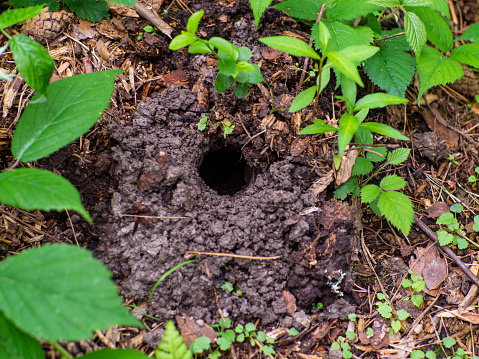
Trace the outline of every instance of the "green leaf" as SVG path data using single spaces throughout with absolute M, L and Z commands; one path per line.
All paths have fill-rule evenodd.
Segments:
M 373 40 L 373 32 L 369 27 L 363 26 L 352 27 L 337 21 L 333 21 L 332 23 L 326 21 L 325 24 L 329 30 L 331 37 L 330 41 L 328 43 L 327 51 L 339 51 L 349 46 L 360 45 L 369 45 Z M 311 36 L 314 41 L 316 49 L 325 52 L 321 44 L 317 40 L 319 37 L 319 23 L 316 23 L 313 27 Z
M 145 354 L 139 351 L 132 349 L 100 349 L 102 350 L 95 351 L 81 356 L 82 359 L 148 359 L 149 357 Z
M 319 32 L 319 37 L 318 39 L 323 49 L 326 49 L 328 44 L 331 37 L 329 30 L 322 20 L 318 22 L 319 29 L 318 34 Z
M 204 13 L 203 9 L 192 14 L 189 18 L 187 24 L 187 32 L 189 32 L 191 34 L 195 34 L 198 28 L 199 23 L 202 18 L 204 14 Z
M 396 320 L 392 319 L 391 322 L 391 327 L 395 333 L 398 333 L 399 332 L 401 328 L 401 324 L 399 320 Z
M 355 64 L 345 56 L 338 52 L 328 52 L 326 55 L 333 65 L 334 68 L 353 80 L 362 87 L 365 87 L 361 79 L 357 68 Z
M 326 66 L 324 66 L 322 71 L 321 72 L 321 84 L 319 92 L 321 93 L 330 81 L 330 67 Z
M 450 348 L 456 344 L 456 340 L 454 338 L 450 337 L 446 337 L 442 339 L 443 343 L 443 344 L 446 348 Z
M 313 86 L 309 88 L 300 92 L 294 99 L 288 111 L 293 113 L 298 111 L 309 105 L 314 99 L 315 96 L 318 88 L 317 86 Z
M 193 35 L 183 31 L 180 35 L 175 36 L 172 40 L 169 45 L 169 49 L 172 50 L 177 50 L 189 45 L 194 44 L 192 43 L 198 42 L 196 37 Z M 204 48 L 200 44 L 193 46 L 193 51 L 196 51 L 197 49 Z M 210 48 L 208 51 L 211 52 Z M 197 52 L 193 52 L 191 53 L 195 53 Z
M 415 306 L 419 308 L 422 305 L 423 301 L 423 296 L 420 294 L 416 294 L 418 295 L 412 295 L 411 297 L 411 301 Z
M 272 37 L 259 38 L 259 41 L 270 47 L 287 53 L 294 56 L 306 56 L 318 60 L 322 59 L 307 43 L 301 40 L 292 37 L 286 36 L 274 36 Z
M 409 313 L 405 310 L 401 310 L 403 309 L 396 311 L 396 314 L 399 320 L 405 320 L 409 317 Z
M 356 102 L 357 91 L 357 87 L 355 82 L 351 79 L 350 78 L 345 76 L 341 76 L 339 80 L 340 85 L 343 96 L 342 97 L 346 99 L 347 99 L 348 111 L 352 113 L 352 108 Z
M 346 334 L 346 338 L 349 340 L 354 340 L 355 338 L 355 332 L 353 331 L 348 330 L 345 334 Z
M 11 9 L 3 11 L 0 15 L 0 28 L 3 29 L 34 17 L 38 15 L 42 11 L 43 5 L 39 5 L 37 6 L 33 6 L 25 8 L 15 9 Z
M 226 91 L 233 83 L 235 79 L 231 76 L 226 76 L 220 73 L 219 73 L 216 78 L 215 83 L 215 88 L 218 93 L 222 93 Z
M 247 323 L 245 326 L 245 330 L 249 332 L 252 332 L 256 330 L 256 328 L 255 324 L 251 323 Z
M 464 34 L 458 37 L 455 41 L 464 41 L 462 40 L 471 41 L 475 41 L 475 42 L 479 41 L 479 22 L 476 23 L 468 27 Z
M 413 359 L 421 359 L 425 357 L 425 353 L 421 350 L 413 350 L 410 355 L 410 358 Z
M 400 132 L 389 126 L 384 124 L 373 122 L 363 122 L 359 124 L 360 129 L 361 128 L 366 129 L 379 134 L 393 138 L 399 139 L 402 140 L 410 140 L 405 136 L 400 133 Z
M 268 356 L 276 354 L 274 348 L 270 345 L 264 345 L 261 347 L 261 351 L 262 351 L 264 355 Z
M 0 202 L 12 206 L 24 209 L 31 210 L 38 209 L 47 211 L 54 210 L 62 211 L 66 209 L 78 211 L 91 225 L 92 221 L 81 202 L 81 198 L 75 187 L 67 180 L 49 171 L 33 168 L 21 168 L 0 173 Z
M 365 16 L 370 13 L 377 12 L 375 11 L 381 10 L 381 6 L 374 5 L 365 1 L 349 0 L 344 0 L 340 1 L 336 1 L 332 7 L 328 9 L 326 13 L 328 20 L 352 20 Z
M 113 91 L 113 83 L 115 78 L 122 70 L 113 70 L 81 74 L 59 80 L 49 85 L 47 92 L 47 101 L 35 103 L 39 96 L 35 96 L 25 109 L 20 119 L 12 140 L 12 154 L 22 162 L 34 161 L 52 153 L 78 138 L 91 128 L 101 117 L 102 112 L 108 107 L 110 98 Z
M 237 61 L 239 57 L 239 51 L 236 46 L 224 39 L 219 37 L 213 37 L 207 42 L 212 45 L 214 46 L 225 53 L 229 58 L 235 61 Z
M 404 278 L 406 279 L 403 279 L 401 284 L 402 286 L 402 287 L 406 288 L 410 288 L 412 284 L 411 280 Z
M 440 215 L 438 219 L 436 220 L 436 224 L 442 224 L 447 226 L 457 223 L 457 221 L 453 214 L 449 212 L 448 212 Z
M 426 29 L 424 24 L 421 20 L 415 13 L 411 12 L 405 12 L 404 17 L 404 25 L 407 39 L 417 58 L 420 57 L 423 46 L 426 44 L 427 38 L 426 33 L 427 35 Z
M 373 201 L 379 196 L 381 192 L 378 186 L 374 185 L 370 184 L 372 185 L 367 185 L 362 188 L 361 191 L 361 201 L 364 203 L 369 203 Z
M 440 14 L 433 9 L 429 7 L 415 7 L 413 10 L 416 15 L 420 18 L 425 27 L 427 35 L 427 39 L 436 46 L 443 52 L 451 51 L 454 42 L 451 30 L 448 24 Z
M 343 48 L 339 52 L 353 62 L 358 65 L 363 61 L 369 58 L 377 53 L 381 49 L 378 47 L 366 45 L 354 45 Z
M 462 45 L 455 48 L 451 51 L 450 58 L 470 66 L 474 67 L 479 68 L 479 43 L 471 43 L 469 44 Z
M 390 153 L 388 153 L 387 159 L 387 163 L 390 165 L 398 165 L 406 161 L 409 156 L 411 150 L 407 148 L 400 148 L 396 149 Z
M 335 342 L 334 341 L 331 345 L 331 349 L 336 350 L 340 350 L 341 348 L 339 343 Z
M 219 337 L 216 342 L 220 349 L 224 351 L 230 349 L 232 342 L 223 337 Z
M 71 11 L 81 18 L 87 20 L 91 22 L 96 22 L 100 21 L 108 16 L 109 8 L 105 1 L 91 0 L 80 0 L 82 1 L 74 0 L 62 0 L 62 2 L 66 4 Z
M 288 13 L 291 17 L 295 17 L 303 19 L 316 20 L 318 16 L 317 14 L 320 13 L 322 5 L 327 1 L 324 0 L 287 0 L 271 7 Z
M 237 68 L 236 61 L 232 59 L 225 59 L 227 60 L 222 60 L 218 61 L 217 66 L 218 70 L 222 75 L 227 76 L 233 76 L 236 74 Z
M 10 41 L 10 48 L 17 67 L 25 81 L 30 87 L 34 88 L 37 94 L 41 95 L 45 94 L 47 88 L 54 68 L 54 61 L 46 50 L 38 43 L 25 35 L 14 35 Z
M 237 98 L 243 98 L 248 93 L 249 87 L 247 84 L 241 83 L 237 83 L 239 84 L 236 84 L 233 90 L 234 93 Z
M 395 105 L 404 103 L 408 102 L 408 100 L 400 97 L 388 94 L 382 93 L 376 93 L 367 95 L 357 101 L 354 111 L 358 111 L 362 109 L 369 108 L 369 109 L 374 108 L 381 108 L 390 105 Z
M 355 198 L 360 194 L 360 189 L 358 183 L 358 177 L 356 176 L 352 176 L 346 182 L 342 184 L 338 187 L 336 189 L 334 192 L 334 198 L 338 199 L 343 200 L 347 197 L 348 194 L 352 194 L 352 197 Z
M 411 6 L 415 7 L 422 6 L 430 6 L 434 4 L 434 0 L 403 0 L 402 2 L 403 6 Z
M 211 339 L 207 337 L 203 336 L 201 337 L 197 337 L 193 342 L 190 347 L 190 351 L 191 350 L 193 354 L 199 354 L 206 350 L 209 350 L 211 347 Z
M 380 183 L 380 188 L 385 191 L 398 190 L 402 189 L 406 184 L 406 181 L 402 178 L 394 174 L 393 175 L 389 175 L 383 178 Z
M 358 175 L 365 175 L 371 172 L 374 168 L 372 162 L 362 157 L 357 157 L 354 165 L 352 169 L 352 174 L 353 176 Z
M 343 154 L 346 147 L 351 141 L 352 138 L 356 132 L 358 127 L 358 120 L 356 116 L 346 113 L 341 116 L 339 123 L 338 138 L 338 150 L 340 155 Z
M 258 65 L 254 64 L 248 64 L 250 65 L 254 68 L 253 72 L 242 70 L 240 69 L 238 74 L 236 77 L 236 81 L 240 83 L 244 83 L 253 84 L 259 83 L 263 81 L 263 77 L 261 73 L 261 71 Z
M 435 352 L 431 351 L 427 351 L 425 357 L 429 359 L 436 359 L 436 356 Z M 470 358 L 473 359 L 475 358 Z
M 379 303 L 378 304 L 378 311 L 380 315 L 384 318 L 388 319 L 391 318 L 392 313 L 392 309 L 391 306 L 386 303 L 381 302 Z
M 21 253 L 3 260 L 0 264 L 0 308 L 8 319 L 14 322 L 18 328 L 36 337 L 50 341 L 66 340 L 70 341 L 90 338 L 93 330 L 105 330 L 114 325 L 126 325 L 139 326 L 143 325 L 122 306 L 122 299 L 117 296 L 115 284 L 110 280 L 111 273 L 100 261 L 93 258 L 91 253 L 84 248 L 67 245 L 54 244 L 25 250 Z M 32 298 L 35 298 L 35 305 L 31 305 Z
M 210 53 L 212 52 L 210 48 L 206 45 L 204 41 L 200 40 L 196 40 L 195 42 L 191 43 L 191 44 L 188 49 L 188 52 L 193 54 L 202 53 Z M 175 37 L 173 40 L 174 40 L 177 38 Z M 180 48 L 183 47 L 185 46 L 181 46 Z M 178 35 L 181 36 L 183 35 Z
M 158 346 L 158 348 L 155 352 L 155 357 L 158 359 L 192 359 L 193 354 L 188 348 L 184 342 L 182 337 L 176 328 L 172 321 L 169 321 L 165 328 L 165 334 L 162 339 L 162 342 Z
M 255 25 L 257 29 L 258 27 L 260 18 L 268 6 L 271 4 L 272 0 L 249 0 L 249 2 L 253 11 L 253 13 L 255 20 Z
M 386 159 L 386 157 L 387 149 L 384 147 L 375 147 L 371 149 L 381 155 L 378 155 L 374 153 L 368 151 L 366 154 L 366 158 L 373 162 L 380 162 Z M 358 129 L 361 130 L 361 127 Z
M 463 211 L 464 209 L 464 208 L 460 203 L 456 203 L 452 205 L 451 205 L 449 209 L 450 209 L 450 212 L 455 213 L 459 213 Z
M 244 333 L 240 333 L 240 335 L 239 333 L 236 339 L 236 342 L 243 343 L 245 340 L 245 335 Z
M 355 136 L 355 141 L 358 143 L 369 144 L 373 144 L 374 139 L 373 138 L 371 131 L 365 129 L 359 128 L 358 129 Z M 358 117 L 358 114 L 355 115 Z
M 251 58 L 252 54 L 252 51 L 248 48 L 243 46 L 238 49 L 239 53 L 239 56 L 238 61 L 247 61 Z
M 376 4 L 377 6 L 386 7 L 396 7 L 402 4 L 400 2 L 399 0 L 368 0 L 367 2 L 371 4 Z
M 364 70 L 365 72 L 371 80 L 382 89 L 395 96 L 403 97 L 407 88 L 411 82 L 413 76 L 415 72 L 416 62 L 414 58 L 408 53 L 401 50 L 394 49 L 387 47 L 382 47 L 377 54 L 365 61 Z
M 444 85 L 450 82 L 454 82 L 464 75 L 460 64 L 456 61 L 443 55 L 437 50 L 430 47 L 424 47 L 422 54 L 418 61 L 417 69 L 420 79 L 420 90 L 418 96 L 419 99 L 425 91 L 430 88 L 439 84 Z
M 257 340 L 260 342 L 265 342 L 266 340 L 266 333 L 263 331 L 258 331 L 257 336 Z
M 459 249 L 461 250 L 465 249 L 469 246 L 469 242 L 464 238 L 459 236 L 456 236 L 457 244 Z
M 395 191 L 388 191 L 381 194 L 378 201 L 378 206 L 381 213 L 385 215 L 386 219 L 397 228 L 403 232 L 407 237 L 412 226 L 414 213 L 412 202 L 406 195 Z
M 338 131 L 338 128 L 325 124 L 323 120 L 322 122 L 317 123 L 313 123 L 313 124 L 306 127 L 297 133 L 301 135 L 316 134 L 329 132 Z
M 45 355 L 40 344 L 36 339 L 21 331 L 10 321 L 5 317 L 0 310 L 0 358 L 5 359 L 45 359 Z

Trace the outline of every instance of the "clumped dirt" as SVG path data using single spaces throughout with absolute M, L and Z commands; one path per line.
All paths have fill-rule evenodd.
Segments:
M 320 300 L 326 305 L 338 298 L 338 292 L 350 292 L 352 283 L 348 262 L 352 241 L 356 241 L 359 218 L 351 208 L 338 202 L 329 202 L 323 207 L 324 195 L 315 196 L 309 189 L 316 177 L 309 163 L 301 158 L 288 156 L 271 163 L 263 170 L 251 161 L 241 162 L 241 149 L 234 140 L 228 141 L 221 136 L 204 134 L 195 127 L 200 115 L 188 110 L 197 100 L 188 88 L 171 87 L 162 94 L 157 94 L 139 105 L 131 126 L 112 125 L 110 130 L 118 145 L 112 149 L 119 183 L 118 191 L 113 194 L 111 204 L 113 217 L 110 225 L 104 227 L 96 253 L 112 270 L 124 297 L 144 303 L 155 283 L 165 272 L 184 261 L 185 251 L 224 253 L 256 257 L 280 257 L 276 259 L 260 260 L 213 256 L 200 256 L 199 261 L 185 265 L 170 275 L 157 289 L 152 298 L 149 314 L 167 320 L 182 312 L 212 323 L 219 319 L 218 307 L 235 320 L 244 321 L 260 318 L 263 325 L 275 323 L 300 326 L 305 316 L 304 308 L 311 308 L 311 303 Z M 298 311 L 287 310 L 284 290 L 297 296 Z M 201 175 L 208 181 L 218 175 L 222 183 L 214 190 L 206 184 Z M 209 156 L 219 152 L 221 162 L 202 166 Z M 243 294 L 225 292 L 220 288 L 227 281 Z M 184 217 L 179 219 L 157 219 L 140 217 L 145 215 L 165 217 Z M 226 167 L 231 169 L 226 173 L 222 170 Z M 130 217 L 124 214 L 141 216 Z

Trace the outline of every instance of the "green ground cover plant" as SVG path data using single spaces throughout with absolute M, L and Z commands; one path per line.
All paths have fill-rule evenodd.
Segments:
M 464 208 L 459 202 L 450 206 L 450 212 L 441 214 L 436 221 L 436 224 L 440 225 L 441 229 L 436 232 L 440 246 L 446 246 L 450 244 L 456 245 L 460 249 L 466 249 L 469 245 L 469 241 L 465 234 L 466 227 L 457 220 L 456 215 L 462 212 Z M 479 232 L 479 214 L 473 217 L 473 222 L 471 227 L 472 231 Z
M 215 81 L 215 89 L 220 93 L 224 92 L 236 81 L 233 91 L 236 97 L 241 98 L 246 96 L 250 86 L 263 81 L 259 66 L 248 62 L 252 55 L 251 50 L 246 47 L 238 47 L 220 37 L 213 37 L 208 40 L 201 39 L 196 33 L 200 21 L 205 11 L 201 10 L 192 14 L 187 23 L 187 31 L 183 31 L 172 40 L 169 46 L 170 50 L 178 50 L 184 47 L 188 46 L 188 51 L 193 54 L 201 53 L 206 54 L 212 54 L 218 59 L 217 68 L 219 72 Z M 227 134 L 226 129 L 227 125 L 225 123 L 225 135 Z

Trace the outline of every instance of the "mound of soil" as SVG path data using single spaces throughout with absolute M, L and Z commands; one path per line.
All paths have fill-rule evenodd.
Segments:
M 238 322 L 260 318 L 263 325 L 279 322 L 287 326 L 300 325 L 305 312 L 296 309 L 289 293 L 296 298 L 298 307 L 309 311 L 313 302 L 320 301 L 327 305 L 332 303 L 343 293 L 347 299 L 353 282 L 348 261 L 358 237 L 359 213 L 339 201 L 324 202 L 324 195 L 315 196 L 309 189 L 316 178 L 308 162 L 300 157 L 287 156 L 263 167 L 245 159 L 238 144 L 217 135 L 206 135 L 195 128 L 200 117 L 198 113 L 190 111 L 196 99 L 189 89 L 174 86 L 140 104 L 130 126 L 113 125 L 110 130 L 118 145 L 112 149 L 119 183 L 118 191 L 113 194 L 111 203 L 113 219 L 103 228 L 96 254 L 113 272 L 123 296 L 143 304 L 157 280 L 170 269 L 183 262 L 187 251 L 223 253 L 255 257 L 279 257 L 266 260 L 237 258 L 225 256 L 199 256 L 199 261 L 187 264 L 170 274 L 158 287 L 152 298 L 149 313 L 161 319 L 170 319 L 181 311 L 212 324 L 219 319 L 218 308 Z M 242 295 L 225 291 L 220 288 L 226 281 L 231 282 L 235 290 L 240 290 Z M 164 217 L 159 219 L 144 216 Z

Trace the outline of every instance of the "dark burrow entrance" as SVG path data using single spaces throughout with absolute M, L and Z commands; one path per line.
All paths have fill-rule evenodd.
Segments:
M 214 190 L 220 195 L 233 195 L 249 184 L 251 177 L 251 170 L 248 165 L 241 152 L 228 147 L 223 146 L 215 149 L 206 154 L 199 168 L 199 174 L 207 186 Z

